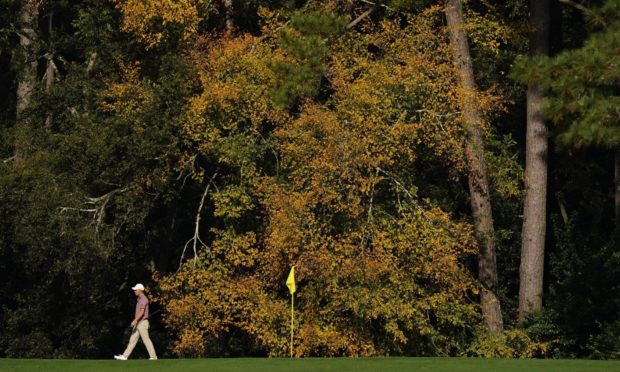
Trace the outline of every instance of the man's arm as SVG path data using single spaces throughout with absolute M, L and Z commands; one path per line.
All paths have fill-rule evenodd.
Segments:
M 142 307 L 138 312 L 138 313 L 133 321 L 132 320 L 131 326 L 135 326 L 137 323 L 143 316 L 145 312 L 145 307 Z

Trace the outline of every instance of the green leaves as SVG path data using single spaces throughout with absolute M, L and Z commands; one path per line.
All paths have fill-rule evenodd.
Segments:
M 342 31 L 347 22 L 344 18 L 317 12 L 296 12 L 291 19 L 289 27 L 282 29 L 279 33 L 279 45 L 288 57 L 283 61 L 276 60 L 271 65 L 278 78 L 276 85 L 272 92 L 275 102 L 288 109 L 301 98 L 313 98 L 319 91 L 321 78 L 325 73 L 328 51 L 327 39 Z
M 347 23 L 346 19 L 332 14 L 325 14 L 324 12 L 314 11 L 305 12 L 303 11 L 298 11 L 291 17 L 290 26 L 291 27 L 303 35 L 308 36 L 312 35 L 327 38 L 343 30 Z
M 513 77 L 524 83 L 536 83 L 547 90 L 545 113 L 550 120 L 559 125 L 557 130 L 561 144 L 574 147 L 593 145 L 616 147 L 620 142 L 620 113 L 618 105 L 620 66 L 617 62 L 620 56 L 620 1 L 608 0 L 605 5 L 588 15 L 594 23 L 598 17 L 605 17 L 602 30 L 594 31 L 580 48 L 565 51 L 552 58 L 521 58 L 516 61 L 512 73 Z

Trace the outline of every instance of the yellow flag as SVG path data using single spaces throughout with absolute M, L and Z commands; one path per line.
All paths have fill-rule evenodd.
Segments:
M 286 282 L 286 286 L 287 286 L 292 296 L 295 293 L 296 289 L 294 274 L 294 267 L 293 265 L 290 272 Z

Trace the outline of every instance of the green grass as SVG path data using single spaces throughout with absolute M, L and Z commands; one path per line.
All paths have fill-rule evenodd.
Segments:
M 242 358 L 238 359 L 160 360 L 156 361 L 140 360 L 119 361 L 111 360 L 34 360 L 0 359 L 0 372 L 65 372 L 110 371 L 119 372 L 140 371 L 149 372 L 168 371 L 191 372 L 197 371 L 248 372 L 354 371 L 413 371 L 417 372 L 466 371 L 523 371 L 527 372 L 548 371 L 570 372 L 575 371 L 603 371 L 607 372 L 620 371 L 620 361 L 560 360 L 475 359 L 471 358 L 343 358 L 325 359 L 317 358 L 289 360 L 285 359 Z

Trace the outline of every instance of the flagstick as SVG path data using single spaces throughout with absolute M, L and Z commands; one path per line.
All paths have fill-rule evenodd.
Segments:
M 290 353 L 292 359 L 293 357 L 293 347 L 294 325 L 294 294 L 296 290 L 294 272 L 294 266 L 293 266 L 286 281 L 286 285 L 289 289 L 291 296 L 291 330 L 290 349 Z
M 293 341 L 294 321 L 294 294 L 291 294 L 291 338 L 290 342 L 291 358 L 293 358 Z

